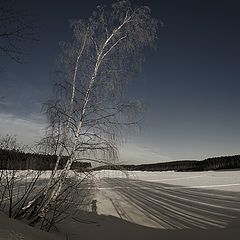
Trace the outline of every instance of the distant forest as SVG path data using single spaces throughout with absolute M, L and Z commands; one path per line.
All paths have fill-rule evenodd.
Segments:
M 53 170 L 57 159 L 57 155 L 49 155 L 30 153 L 26 153 L 14 150 L 6 150 L 0 149 L 0 169 L 7 170 L 13 169 L 18 170 L 24 170 L 28 169 L 35 170 Z M 86 170 L 87 168 L 91 168 L 91 163 L 85 162 L 73 162 L 71 169 L 82 171 Z M 59 165 L 59 169 L 62 169 L 64 165 L 65 165 L 68 158 L 66 157 L 62 157 L 62 158 Z
M 91 168 L 91 163 L 85 162 L 81 162 L 77 161 L 73 163 L 71 169 L 80 171 L 101 170 L 110 170 L 149 171 L 172 171 L 170 170 L 179 171 L 203 171 L 212 170 L 229 169 L 233 169 L 240 168 L 240 155 L 236 155 L 234 156 L 227 156 L 208 158 L 202 161 L 190 160 L 175 161 L 169 162 L 149 164 L 133 165 L 104 165 L 99 167 Z M 26 153 L 14 150 L 6 150 L 0 149 L 0 169 L 9 169 L 24 170 L 28 169 L 37 170 L 51 170 L 54 168 L 57 157 L 56 155 L 49 155 L 30 153 Z M 62 169 L 65 164 L 67 160 L 67 157 L 62 157 L 59 165 L 59 169 Z
M 93 169 L 96 170 L 105 170 L 109 169 L 113 170 L 146 171 L 172 171 L 170 170 L 179 171 L 205 171 L 212 170 L 229 169 L 233 169 L 240 168 L 240 155 L 236 155 L 234 156 L 227 156 L 210 158 L 200 161 L 185 160 L 160 163 L 149 164 L 135 165 L 107 165 L 95 168 Z

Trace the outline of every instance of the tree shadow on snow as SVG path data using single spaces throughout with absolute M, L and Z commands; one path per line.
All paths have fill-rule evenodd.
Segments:
M 134 208 L 161 228 L 168 229 L 200 229 L 223 228 L 240 225 L 240 192 L 234 192 L 200 188 L 196 188 L 173 185 L 168 184 L 127 179 L 122 179 L 116 178 L 114 179 L 104 179 L 108 186 L 121 196 L 132 208 Z M 129 215 L 120 202 L 110 199 L 118 214 L 122 218 L 136 223 L 129 213 Z

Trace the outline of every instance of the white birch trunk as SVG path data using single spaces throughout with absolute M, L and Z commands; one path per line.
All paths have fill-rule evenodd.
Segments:
M 106 48 L 115 35 L 121 30 L 123 26 L 129 22 L 131 17 L 128 17 L 126 13 L 126 16 L 122 24 L 118 26 L 106 40 L 103 45 L 100 51 L 98 52 L 95 67 L 85 95 L 83 106 L 79 116 L 81 116 L 77 125 L 77 129 L 74 140 L 71 152 L 68 160 L 58 179 L 57 183 L 52 190 L 49 197 L 47 202 L 43 208 L 40 215 L 44 214 L 49 210 L 49 205 L 56 200 L 60 193 L 63 185 L 68 174 L 72 164 L 75 158 L 75 153 L 78 140 L 80 135 L 83 122 L 85 114 L 89 100 L 91 91 L 97 76 L 99 68 L 101 64 L 104 59 L 122 40 L 126 38 L 126 36 L 121 37 L 117 40 L 106 50 Z M 73 81 L 72 96 L 70 104 L 70 108 L 72 107 L 74 98 L 76 82 L 76 76 L 78 63 L 80 56 L 76 62 L 76 66 Z M 61 156 L 61 155 L 58 155 L 58 160 L 54 170 L 56 172 Z M 60 151 L 62 155 L 63 150 Z M 54 176 L 52 176 L 52 182 Z M 60 150 L 64 148 L 62 147 Z M 67 133 L 67 128 L 66 131 Z
M 85 48 L 86 42 L 87 40 L 88 30 L 85 35 L 84 41 L 81 49 L 78 56 L 77 57 L 74 72 L 72 86 L 71 95 L 71 99 L 69 105 L 69 111 L 67 115 L 68 115 L 67 124 L 64 128 L 63 133 L 63 142 L 66 137 L 73 111 L 73 105 L 75 96 L 76 88 L 77 71 L 78 71 L 79 62 Z M 59 152 L 57 156 L 57 160 L 55 164 L 54 169 L 51 175 L 47 186 L 45 190 L 45 194 L 46 194 L 51 186 L 52 186 L 54 178 L 58 168 L 62 155 L 63 155 L 64 147 L 62 143 L 60 143 L 60 147 Z

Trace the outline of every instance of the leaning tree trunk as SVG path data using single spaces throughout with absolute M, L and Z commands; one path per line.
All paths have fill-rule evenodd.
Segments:
M 106 48 L 110 42 L 117 34 L 122 28 L 122 27 L 130 21 L 130 17 L 126 16 L 122 24 L 117 27 L 117 28 L 113 30 L 112 34 L 106 39 L 101 49 L 98 53 L 97 56 L 95 67 L 84 98 L 83 106 L 80 113 L 80 117 L 79 121 L 77 125 L 77 131 L 76 131 L 72 149 L 69 158 L 64 167 L 58 179 L 57 178 L 57 183 L 51 190 L 50 195 L 47 200 L 46 204 L 44 206 L 41 211 L 41 216 L 44 216 L 48 211 L 49 210 L 52 203 L 55 202 L 60 193 L 67 176 L 72 164 L 75 159 L 76 149 L 77 142 L 79 138 L 81 132 L 82 126 L 84 119 L 92 88 L 96 80 L 98 73 L 100 67 L 102 62 L 106 57 L 120 42 L 126 38 L 126 36 L 121 37 L 111 44 L 107 50 Z M 76 74 L 74 74 L 74 83 L 76 80 Z M 71 102 L 74 100 L 72 97 Z M 56 165 L 55 167 L 55 172 L 56 170 Z

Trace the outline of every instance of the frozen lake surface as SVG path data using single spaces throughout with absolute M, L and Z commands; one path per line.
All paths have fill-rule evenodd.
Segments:
M 98 189 L 94 197 L 97 202 L 96 210 L 98 214 L 109 215 L 115 216 L 134 223 L 150 227 L 165 229 L 186 229 L 199 228 L 203 229 L 218 228 L 225 228 L 231 225 L 238 224 L 240 213 L 240 171 L 218 171 L 196 172 L 142 172 L 136 171 L 132 172 L 110 171 L 101 171 L 96 173 L 97 183 Z
M 240 213 L 240 171 L 229 171 L 187 172 L 142 172 L 100 171 L 98 172 L 93 172 L 95 185 L 88 184 L 88 181 L 80 187 L 83 192 L 90 188 L 89 200 L 85 206 L 90 213 L 76 210 L 75 216 L 70 216 L 58 225 L 59 232 L 55 232 L 51 235 L 25 225 L 20 222 L 8 218 L 4 215 L 0 213 L 0 239 L 24 239 L 28 240 L 35 239 L 66 239 L 66 235 L 69 240 L 88 239 L 113 239 L 120 240 L 124 239 L 153 240 L 157 239 L 174 240 L 184 239 L 188 240 L 217 239 L 239 239 Z M 24 171 L 20 171 L 20 178 L 23 174 L 26 178 L 26 182 L 30 181 L 33 173 Z M 41 182 L 45 183 L 47 178 L 50 176 L 50 172 L 44 172 L 41 176 Z M 80 173 L 78 178 L 82 178 L 84 174 Z M 70 176 L 75 176 L 72 171 Z

